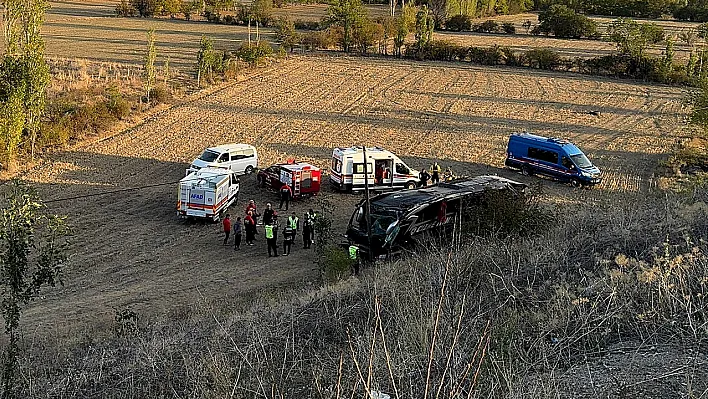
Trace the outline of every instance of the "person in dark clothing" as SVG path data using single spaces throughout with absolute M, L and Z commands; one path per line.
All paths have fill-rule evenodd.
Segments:
M 290 254 L 293 241 L 294 241 L 295 235 L 295 230 L 293 230 L 291 226 L 286 224 L 283 233 L 284 240 L 283 245 L 284 245 L 283 250 L 283 254 L 284 256 L 288 256 Z
M 263 213 L 263 224 L 266 225 L 272 224 L 274 215 L 275 215 L 275 211 L 272 209 L 272 205 L 270 203 L 266 203 L 266 208 Z
M 428 185 L 428 181 L 429 181 L 431 177 L 427 170 L 426 171 L 425 169 L 420 172 L 419 177 L 421 184 L 422 187 L 426 187 Z
M 241 241 L 242 237 L 242 224 L 241 217 L 238 217 L 233 225 L 234 241 L 234 249 L 236 250 L 240 250 Z
M 303 240 L 303 249 L 309 249 L 311 245 L 312 234 L 311 233 L 314 227 L 313 225 L 313 221 L 310 217 L 310 212 L 305 212 L 303 216 L 303 234 L 302 232 Z
M 285 204 L 285 208 L 287 211 L 289 207 L 289 203 L 292 197 L 292 190 L 289 185 L 286 183 L 280 188 L 280 192 L 281 198 L 279 208 L 281 211 L 283 208 L 283 204 Z
M 245 230 L 245 235 L 246 235 L 245 239 L 246 245 L 250 246 L 254 245 L 253 242 L 255 237 L 256 231 L 256 223 L 252 216 L 252 211 L 249 211 L 247 215 L 244 220 Z
M 231 230 L 231 222 L 230 215 L 228 214 L 227 213 L 223 221 L 223 228 L 225 235 L 224 242 L 223 240 L 223 245 L 227 245 L 228 243 L 229 238 Z
M 312 227 L 310 231 L 310 243 L 313 244 L 315 243 L 315 229 L 314 227 L 317 219 L 317 215 L 315 211 L 313 209 L 309 209 L 309 216 L 311 220 L 311 223 Z

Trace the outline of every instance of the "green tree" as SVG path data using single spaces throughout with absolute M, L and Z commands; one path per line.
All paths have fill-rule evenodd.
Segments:
M 367 18 L 367 12 L 360 0 L 337 0 L 336 3 L 328 7 L 326 16 L 323 21 L 326 26 L 340 26 L 343 30 L 342 47 L 345 52 L 349 52 L 352 45 L 352 38 L 353 32 L 358 26 L 362 26 L 362 22 Z
M 252 20 L 258 23 L 262 26 L 267 26 L 270 22 L 272 18 L 273 0 L 254 0 L 251 5 L 249 11 L 249 15 Z
M 276 21 L 275 30 L 275 34 L 276 40 L 278 40 L 285 49 L 292 51 L 295 46 L 299 43 L 301 39 L 299 34 L 296 32 L 295 27 L 293 21 L 285 17 L 281 17 Z
M 197 55 L 198 82 L 197 80 L 198 86 L 201 86 L 201 81 L 203 76 L 207 75 L 211 76 L 213 69 L 216 55 L 213 46 L 213 41 L 209 38 L 205 36 L 202 36 L 200 42 L 200 48 Z
M 16 398 L 16 378 L 19 337 L 18 332 L 22 307 L 39 296 L 41 288 L 48 285 L 53 286 L 61 282 L 60 277 L 63 263 L 66 259 L 66 251 L 68 231 L 64 219 L 48 213 L 46 208 L 34 190 L 19 180 L 14 180 L 9 184 L 8 191 L 3 200 L 3 208 L 0 212 L 0 282 L 3 290 L 2 311 L 5 322 L 5 330 L 9 338 L 9 344 L 6 349 L 3 367 L 3 398 Z
M 621 53 L 626 54 L 639 59 L 643 57 L 646 50 L 649 45 L 658 43 L 664 40 L 664 33 L 662 28 L 655 24 L 641 24 L 631 19 L 625 18 L 620 18 L 611 22 L 607 28 L 607 32 L 610 41 L 614 42 Z
M 431 41 L 435 24 L 434 17 L 430 13 L 427 7 L 423 6 L 418 9 L 415 21 L 415 34 L 416 46 L 419 51 L 426 47 Z
M 584 16 L 578 14 L 573 10 L 564 5 L 559 4 L 555 4 L 539 14 L 539 23 L 532 32 L 536 34 L 542 33 L 545 34 L 552 34 L 557 37 L 562 38 L 570 38 L 593 37 L 597 36 L 597 26 L 595 22 Z
M 162 5 L 161 7 L 163 12 L 170 15 L 171 18 L 174 18 L 176 14 L 181 13 L 183 5 L 183 0 L 162 0 Z
M 144 59 L 143 81 L 143 85 L 146 95 L 147 104 L 150 102 L 150 91 L 154 88 L 156 80 L 156 74 L 155 63 L 156 57 L 155 34 L 155 29 L 150 29 L 147 34 L 147 50 Z
M 394 53 L 397 57 L 401 55 L 401 47 L 405 44 L 405 40 L 409 33 L 415 29 L 416 18 L 417 10 L 415 6 L 408 5 L 408 6 L 403 7 L 401 14 L 396 19 L 395 23 L 396 27 L 394 41 Z

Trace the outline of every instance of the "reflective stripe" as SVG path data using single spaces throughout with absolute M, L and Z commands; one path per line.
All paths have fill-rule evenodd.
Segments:
M 288 219 L 289 226 L 294 230 L 296 230 L 299 220 L 296 216 L 293 220 L 292 216 L 291 215 Z
M 356 260 L 357 259 L 357 255 L 358 247 L 357 247 L 353 245 L 349 247 L 349 255 L 350 259 Z
M 271 225 L 266 225 L 265 227 L 264 225 L 265 233 L 265 237 L 268 239 L 272 239 L 273 237 L 273 226 Z

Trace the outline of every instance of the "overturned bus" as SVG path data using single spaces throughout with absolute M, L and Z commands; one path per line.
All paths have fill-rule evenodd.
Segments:
M 405 246 L 414 243 L 416 238 L 425 234 L 436 233 L 452 230 L 460 216 L 463 205 L 490 190 L 508 190 L 522 195 L 527 185 L 498 176 L 479 176 L 472 178 L 460 179 L 425 188 L 380 194 L 370 199 L 371 249 L 367 231 L 366 201 L 362 200 L 357 206 L 350 220 L 346 234 L 349 244 L 358 245 L 361 255 L 371 253 L 375 257 L 396 252 Z

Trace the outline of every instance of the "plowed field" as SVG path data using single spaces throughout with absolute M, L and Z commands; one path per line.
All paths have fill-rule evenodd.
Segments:
M 605 183 L 591 190 L 582 190 L 545 180 L 550 195 L 560 201 L 607 200 L 652 190 L 657 161 L 679 133 L 685 114 L 681 89 L 567 74 L 551 74 L 511 68 L 480 68 L 451 64 L 417 63 L 338 57 L 304 57 L 290 59 L 258 72 L 245 81 L 232 83 L 210 93 L 197 95 L 120 134 L 76 146 L 58 154 L 28 175 L 48 201 L 53 211 L 69 215 L 76 234 L 65 278 L 67 286 L 47 292 L 47 297 L 32 307 L 26 316 L 42 328 L 58 324 L 72 327 L 84 321 L 111 321 L 116 309 L 131 307 L 141 314 L 155 314 L 210 301 L 229 301 L 254 291 L 294 285 L 318 279 L 312 253 L 296 247 L 294 256 L 268 259 L 263 240 L 241 252 L 222 246 L 218 224 L 186 223 L 175 216 L 176 186 L 189 162 L 207 146 L 230 142 L 254 143 L 261 155 L 261 166 L 293 157 L 327 166 L 332 147 L 358 144 L 379 145 L 398 153 L 413 167 L 424 167 L 435 158 L 462 174 L 499 173 L 531 183 L 540 180 L 503 169 L 506 137 L 524 129 L 546 135 L 567 137 L 576 142 L 605 173 Z M 358 196 L 333 193 L 327 187 L 322 195 L 337 205 L 335 227 L 342 232 Z M 246 200 L 253 197 L 261 206 L 276 195 L 256 188 L 253 178 L 245 178 L 239 204 L 232 209 L 233 215 L 241 215 Z M 89 197 L 70 198 L 161 183 L 165 185 Z M 299 214 L 316 204 L 313 199 L 293 206 Z

